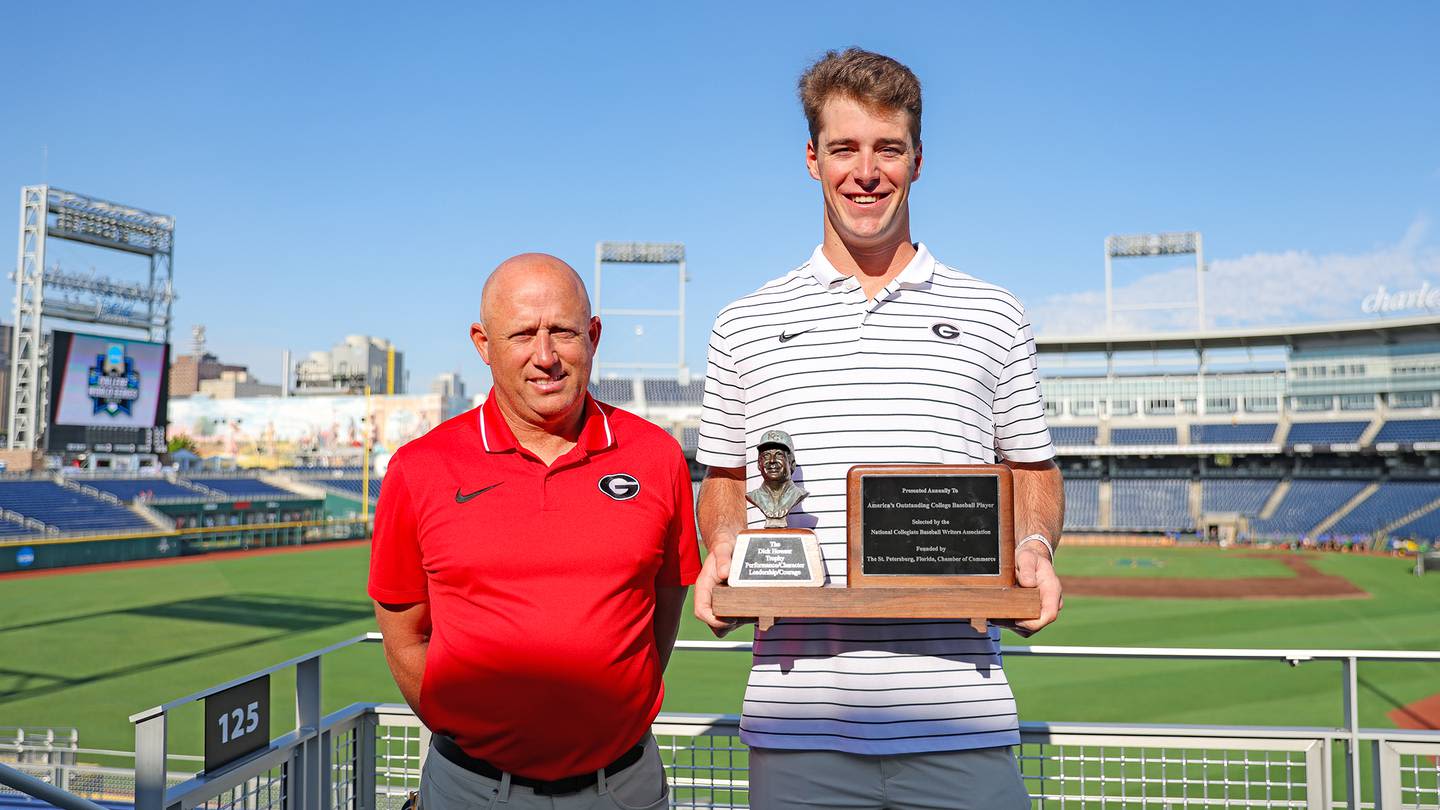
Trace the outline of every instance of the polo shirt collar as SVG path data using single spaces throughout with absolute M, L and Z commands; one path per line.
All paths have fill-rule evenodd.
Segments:
M 915 243 L 916 253 L 902 271 L 890 284 L 904 287 L 918 287 L 929 283 L 933 278 L 936 262 L 924 243 Z M 822 245 L 815 249 L 808 263 L 808 269 L 811 276 L 824 287 L 828 289 L 850 277 L 837 270 L 824 254 Z
M 521 450 L 513 432 L 501 411 L 493 389 L 480 409 L 478 421 L 483 448 L 489 453 L 497 453 Z M 587 454 L 602 451 L 615 445 L 615 438 L 606 413 L 587 391 L 585 395 L 585 406 L 584 423 L 576 445 Z

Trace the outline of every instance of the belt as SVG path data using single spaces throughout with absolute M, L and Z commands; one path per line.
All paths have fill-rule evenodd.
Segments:
M 595 770 L 585 773 L 552 780 L 539 780 L 511 773 L 510 784 L 529 788 L 538 795 L 557 796 L 575 793 L 596 784 L 598 780 Z M 479 775 L 497 780 L 502 778 L 503 770 L 486 761 L 469 755 L 451 737 L 434 733 L 432 740 L 433 748 L 452 764 Z M 607 777 L 612 776 L 639 761 L 644 752 L 645 744 L 642 740 L 603 768 Z

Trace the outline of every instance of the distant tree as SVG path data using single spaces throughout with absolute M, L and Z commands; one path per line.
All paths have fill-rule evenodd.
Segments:
M 193 439 L 187 435 L 176 435 L 170 437 L 168 441 L 168 452 L 172 454 L 181 450 L 187 450 L 191 452 L 197 452 L 197 448 Z

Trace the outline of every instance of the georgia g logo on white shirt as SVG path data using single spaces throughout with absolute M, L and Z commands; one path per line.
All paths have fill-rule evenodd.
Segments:
M 633 499 L 640 492 L 640 485 L 637 479 L 631 475 L 624 473 L 616 473 L 601 478 L 597 484 L 600 491 L 615 500 L 622 501 Z

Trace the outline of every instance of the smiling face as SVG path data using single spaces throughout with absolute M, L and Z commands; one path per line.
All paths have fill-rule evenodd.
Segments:
M 783 482 L 788 479 L 793 467 L 793 458 L 790 453 L 785 447 L 777 445 L 770 445 L 760 448 L 758 461 L 762 478 L 768 483 L 774 484 Z
M 591 316 L 584 285 L 569 266 L 551 256 L 529 254 L 509 260 L 500 266 L 487 282 L 482 305 L 482 323 L 472 324 L 471 335 L 475 347 L 492 372 L 494 392 L 501 410 L 513 428 L 529 427 L 558 435 L 578 426 L 583 415 L 586 389 L 600 332 L 600 319 Z
M 912 141 L 908 114 L 903 110 L 881 110 L 847 96 L 831 95 L 821 107 L 818 133 L 807 145 L 807 163 L 811 176 L 820 182 L 824 200 L 827 237 L 835 236 L 848 247 L 874 251 L 909 241 L 908 196 L 911 184 L 920 177 L 921 147 Z

